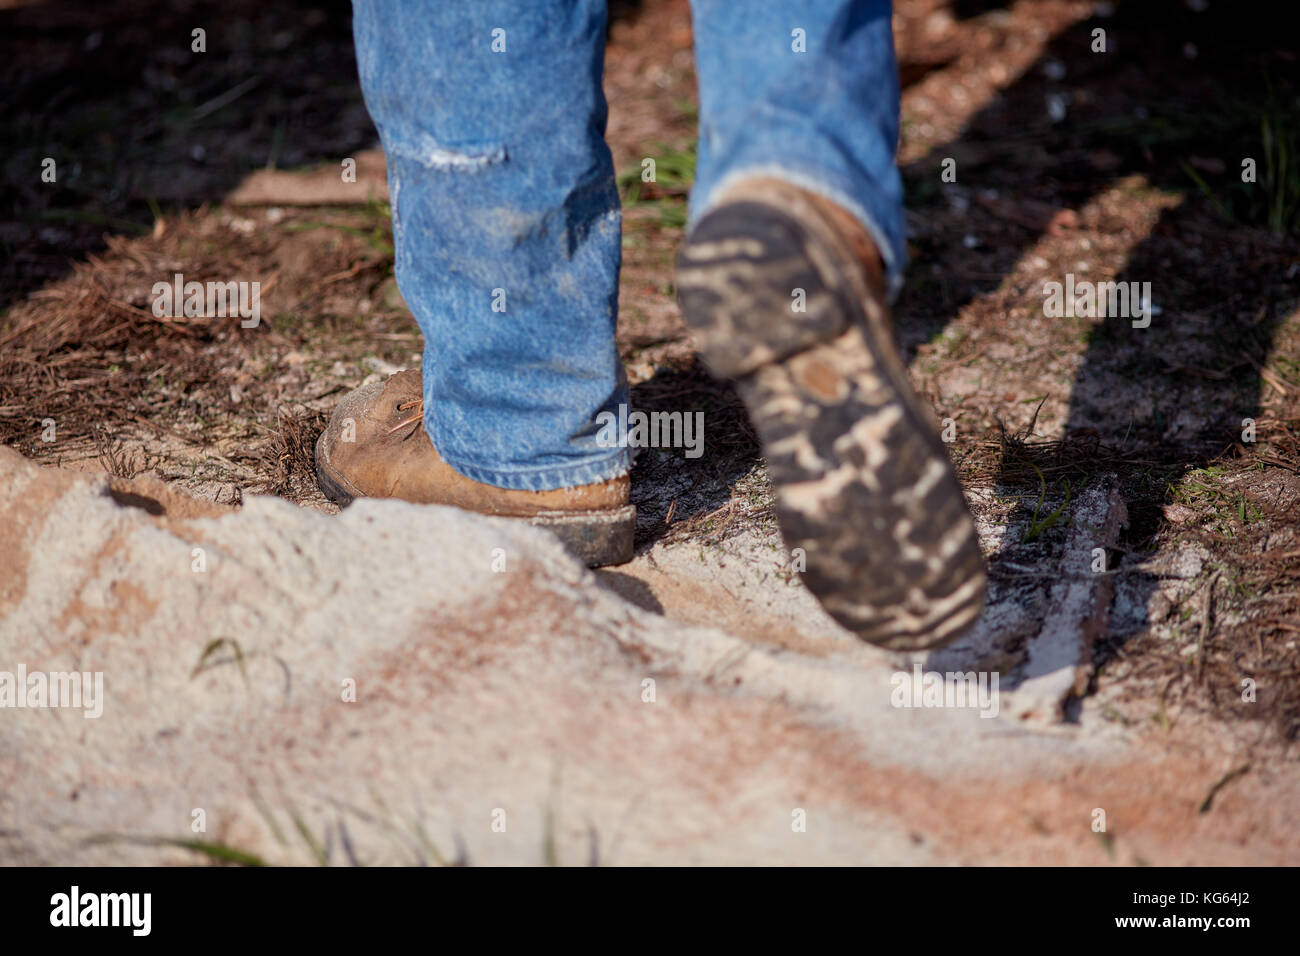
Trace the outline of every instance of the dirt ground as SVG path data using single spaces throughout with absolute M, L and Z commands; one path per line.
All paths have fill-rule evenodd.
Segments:
M 911 262 L 895 314 L 914 381 L 952 428 L 951 450 L 980 523 L 991 572 L 990 613 L 1014 622 L 979 660 L 1014 674 L 1065 558 L 1082 495 L 1114 486 L 1128 522 L 1105 556 L 1112 594 L 1087 678 L 1066 720 L 1089 713 L 1222 772 L 1223 787 L 1294 762 L 1300 720 L 1300 136 L 1296 37 L 1265 28 L 1256 4 L 1067 0 L 897 0 L 895 26 L 903 88 L 900 160 L 906 186 Z M 4 127 L 10 131 L 0 216 L 0 441 L 44 464 L 158 478 L 220 503 L 267 493 L 330 513 L 312 477 L 311 446 L 340 394 L 420 361 L 422 340 L 396 289 L 382 159 L 356 83 L 347 4 L 69 0 L 37 4 L 0 0 Z M 606 70 L 610 141 L 625 198 L 619 342 L 637 408 L 705 412 L 707 454 L 694 460 L 672 450 L 644 452 L 633 473 L 639 554 L 633 564 L 601 573 L 608 587 L 659 613 L 808 652 L 829 639 L 824 621 L 808 620 L 776 528 L 762 462 L 741 404 L 700 368 L 674 302 L 671 269 L 694 163 L 696 104 L 687 0 L 613 3 Z M 178 271 L 195 280 L 260 279 L 264 319 L 254 330 L 230 320 L 154 318 L 150 287 Z M 1045 318 L 1043 284 L 1066 276 L 1150 283 L 1156 310 L 1148 329 L 1124 319 Z M 359 157 L 359 182 L 339 190 L 340 157 Z M 209 53 L 191 53 L 190 30 L 206 24 Z M 658 183 L 639 182 L 641 158 L 656 158 Z M 1258 182 L 1239 182 L 1243 158 L 1257 160 Z M 58 161 L 57 183 L 41 182 L 43 158 Z M 1202 778 L 1187 786 L 1210 806 Z

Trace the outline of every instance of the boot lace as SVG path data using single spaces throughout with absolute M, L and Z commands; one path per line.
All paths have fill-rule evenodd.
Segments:
M 401 440 L 407 440 L 422 428 L 423 410 L 423 398 L 417 398 L 397 404 L 396 411 L 401 412 L 414 409 L 413 413 L 388 430 L 387 434 L 392 434 L 408 426 L 414 425 L 410 433 Z

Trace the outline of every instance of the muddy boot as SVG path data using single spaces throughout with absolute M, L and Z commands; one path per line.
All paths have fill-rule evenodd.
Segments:
M 632 555 L 635 508 L 629 502 L 629 478 L 625 475 L 607 481 L 566 489 L 539 492 L 505 489 L 477 482 L 456 472 L 442 460 L 424 431 L 421 375 L 411 369 L 393 374 L 386 382 L 363 386 L 342 399 L 316 445 L 316 474 L 323 494 L 342 506 L 359 497 L 391 497 L 418 503 L 449 505 L 484 514 L 519 518 L 552 530 L 574 554 L 593 567 L 627 562 Z
M 985 572 L 976 531 L 932 413 L 911 389 L 892 330 L 879 256 L 868 234 L 852 216 L 831 202 L 776 179 L 750 179 L 729 190 L 692 230 L 677 260 L 678 301 L 712 372 L 735 380 L 761 440 L 777 498 L 777 513 L 787 548 L 804 550 L 806 585 L 840 624 L 870 643 L 907 650 L 935 647 L 954 640 L 979 616 L 985 593 Z

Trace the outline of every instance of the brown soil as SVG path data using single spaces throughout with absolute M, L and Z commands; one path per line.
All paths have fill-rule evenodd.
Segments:
M 898 0 L 895 22 L 904 92 L 901 146 L 913 257 L 896 316 L 915 382 L 957 431 L 951 450 L 980 516 L 1007 529 L 989 564 L 996 584 L 1035 569 L 1046 577 L 1066 529 L 1048 517 L 1091 482 L 1118 475 L 1131 523 L 1111 561 L 1117 592 L 1090 693 L 1119 722 L 1168 734 L 1179 725 L 1239 741 L 1243 760 L 1278 759 L 1300 734 L 1300 252 L 1295 223 L 1269 224 L 1267 203 L 1236 180 L 1242 157 L 1265 158 L 1260 121 L 1296 130 L 1295 37 L 1261 28 L 1252 4 L 1216 4 L 1199 14 L 1176 2 Z M 355 81 L 347 3 L 159 2 L 66 0 L 29 6 L 0 2 L 4 125 L 14 131 L 0 213 L 0 441 L 43 463 L 153 476 L 224 504 L 261 492 L 329 511 L 312 478 L 311 444 L 343 391 L 419 362 L 422 341 L 393 284 L 388 210 L 371 172 L 351 202 L 311 204 L 309 192 L 237 207 L 228 196 L 259 169 L 322 169 L 377 145 Z M 619 344 L 640 408 L 706 412 L 708 455 L 647 451 L 635 467 L 639 547 L 708 547 L 773 526 L 769 492 L 754 437 L 735 394 L 700 369 L 673 300 L 671 259 L 682 232 L 684 188 L 667 181 L 627 199 Z M 618 170 L 638 170 L 640 158 L 690 155 L 696 109 L 686 0 L 614 4 L 608 55 L 609 138 Z M 157 320 L 149 308 L 151 285 L 180 271 L 190 279 L 261 280 L 264 321 L 252 330 L 233 320 Z M 1065 276 L 1150 283 L 1159 312 L 1144 330 L 1123 319 L 1045 319 L 1042 284 Z M 678 581 L 662 611 L 696 621 L 719 612 L 726 627 L 772 641 L 780 623 L 750 619 L 706 581 Z M 206 24 L 210 53 L 190 53 L 188 36 Z M 44 156 L 58 159 L 58 184 L 38 178 Z M 1093 53 L 1093 30 L 1105 29 L 1111 52 Z M 944 160 L 955 159 L 956 182 L 941 179 Z M 635 583 L 606 580 L 635 599 Z

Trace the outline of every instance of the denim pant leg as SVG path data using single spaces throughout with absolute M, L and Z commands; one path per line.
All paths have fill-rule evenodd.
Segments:
M 398 285 L 425 336 L 423 371 L 426 431 L 450 466 L 472 479 L 508 489 L 545 490 L 605 480 L 627 471 L 627 450 L 601 441 L 597 416 L 627 402 L 626 380 L 614 341 L 621 246 L 620 209 L 609 150 L 603 140 L 607 109 L 601 85 L 606 23 L 606 0 L 355 0 L 354 30 L 362 92 L 387 154 Z
M 754 175 L 774 176 L 823 195 L 854 214 L 872 235 L 884 261 L 892 295 L 898 292 L 906 257 L 901 182 L 895 160 L 899 121 L 899 88 L 888 0 L 692 0 L 696 66 L 700 95 L 700 138 L 691 214 L 696 221 L 731 182 Z

